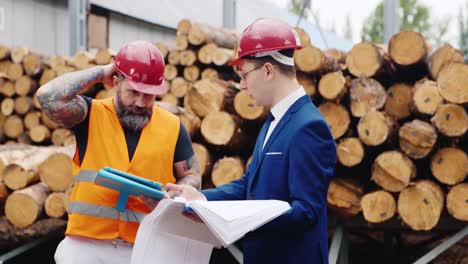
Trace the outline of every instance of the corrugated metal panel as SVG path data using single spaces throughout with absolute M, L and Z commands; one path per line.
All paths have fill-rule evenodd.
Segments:
M 178 22 L 183 18 L 193 19 L 200 22 L 207 23 L 214 26 L 222 26 L 223 21 L 222 10 L 223 0 L 168 0 L 134 0 L 130 1 L 103 0 L 90 0 L 91 3 L 122 14 L 140 19 L 151 23 L 160 25 L 171 28 L 175 28 Z
M 130 41 L 137 40 L 144 40 L 152 42 L 163 42 L 168 44 L 172 43 L 175 34 L 175 30 L 169 29 L 137 20 L 133 18 L 115 13 L 111 13 L 110 17 L 109 26 L 109 44 L 110 48 L 114 50 L 118 50 L 122 45 Z

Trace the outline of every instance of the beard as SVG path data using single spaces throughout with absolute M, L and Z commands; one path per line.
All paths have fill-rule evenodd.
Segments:
M 129 105 L 131 106 L 125 106 L 122 101 L 120 93 L 118 92 L 116 97 L 117 107 L 117 114 L 121 123 L 124 128 L 134 131 L 142 130 L 144 126 L 148 123 L 152 115 L 152 108 L 148 108 L 135 106 Z M 139 112 L 137 113 L 134 112 Z

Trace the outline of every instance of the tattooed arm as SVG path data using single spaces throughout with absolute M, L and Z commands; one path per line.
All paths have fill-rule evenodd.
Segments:
M 186 160 L 174 163 L 174 174 L 177 180 L 177 184 L 194 186 L 194 188 L 199 189 L 201 188 L 201 182 L 200 169 L 199 164 L 194 154 L 191 157 Z
M 115 70 L 112 64 L 109 65 L 98 66 L 88 69 L 62 75 L 50 81 L 46 84 L 40 87 L 36 94 L 42 109 L 51 119 L 65 127 L 69 128 L 78 124 L 84 120 L 87 115 L 88 109 L 86 102 L 78 93 L 85 91 L 98 82 L 103 82 L 110 83 Z

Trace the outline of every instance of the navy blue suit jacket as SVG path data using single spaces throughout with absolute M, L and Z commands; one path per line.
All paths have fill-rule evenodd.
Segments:
M 238 200 L 253 199 L 257 200 L 272 199 L 287 201 L 293 207 L 286 213 L 256 230 L 247 234 L 243 241 L 244 263 L 328 263 L 327 216 L 327 202 L 326 197 L 329 183 L 333 175 L 334 166 L 336 161 L 336 149 L 334 140 L 328 126 L 323 117 L 306 94 L 295 102 L 281 119 L 270 136 L 262 151 L 263 138 L 257 138 L 251 163 L 242 178 L 216 188 L 202 191 L 208 200 Z M 265 134 L 268 128 L 264 125 L 259 135 Z

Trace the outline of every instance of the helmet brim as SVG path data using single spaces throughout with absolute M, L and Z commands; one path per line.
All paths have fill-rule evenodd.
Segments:
M 134 90 L 138 91 L 142 93 L 154 95 L 161 95 L 166 93 L 167 91 L 167 87 L 165 83 L 165 80 L 163 79 L 160 85 L 153 85 L 137 82 L 130 80 L 130 78 L 126 78 L 127 80 Z

